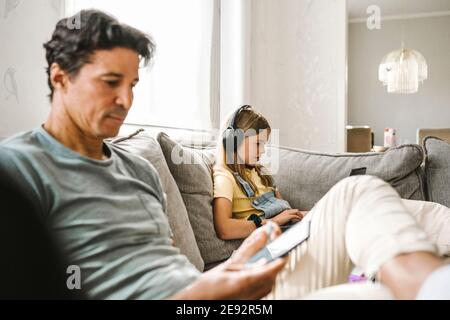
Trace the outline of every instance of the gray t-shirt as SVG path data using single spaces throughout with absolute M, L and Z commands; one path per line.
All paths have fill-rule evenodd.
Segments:
M 159 177 L 153 166 L 143 158 L 124 151 L 108 143 L 104 143 L 104 152 L 111 156 L 105 161 L 94 160 L 83 156 L 62 145 L 40 126 L 34 130 L 9 138 L 0 144 L 0 165 L 6 168 L 24 187 L 26 191 L 38 205 L 43 217 L 47 221 L 68 256 L 69 263 L 80 267 L 82 288 L 91 298 L 106 299 L 160 299 L 165 298 L 179 291 L 197 279 L 200 273 L 171 243 L 171 232 L 165 212 L 165 195 L 162 189 Z

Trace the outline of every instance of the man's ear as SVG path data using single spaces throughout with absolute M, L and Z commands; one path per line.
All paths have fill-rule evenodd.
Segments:
M 58 63 L 52 63 L 51 67 L 50 68 L 50 79 L 53 87 L 56 92 L 56 89 L 64 91 L 68 88 L 67 87 L 69 80 L 69 76 L 67 72 L 60 67 Z

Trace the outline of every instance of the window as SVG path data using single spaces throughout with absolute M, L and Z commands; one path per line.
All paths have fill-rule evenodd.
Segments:
M 147 125 L 200 130 L 209 130 L 217 126 L 218 102 L 219 82 L 217 72 L 220 62 L 218 55 L 220 37 L 217 37 L 217 2 L 209 0 L 126 0 L 67 0 L 66 14 L 71 15 L 82 9 L 94 8 L 110 13 L 121 21 L 150 34 L 153 38 L 157 45 L 156 54 L 151 67 L 140 70 L 140 81 L 134 92 L 135 97 L 133 105 L 126 120 L 127 124 Z

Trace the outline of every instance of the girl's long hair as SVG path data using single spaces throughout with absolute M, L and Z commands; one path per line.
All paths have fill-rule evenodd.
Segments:
M 236 172 L 246 181 L 250 184 L 255 192 L 256 193 L 257 189 L 255 184 L 245 172 L 245 164 L 241 163 L 243 161 L 238 161 L 238 157 L 237 152 L 233 152 L 233 160 L 227 159 L 227 153 L 222 143 L 223 137 L 223 133 L 230 124 L 235 113 L 234 111 L 228 118 L 225 124 L 221 129 L 222 135 L 220 135 L 217 147 L 218 149 L 216 155 L 217 163 L 225 166 L 232 172 Z M 243 130 L 245 134 L 248 129 L 258 134 L 263 130 L 267 130 L 269 137 L 271 130 L 271 128 L 266 118 L 261 114 L 257 112 L 252 108 L 248 108 L 241 111 L 235 118 L 235 128 Z M 267 187 L 274 187 L 274 180 L 266 168 L 260 164 L 256 164 L 254 167 L 260 177 L 263 184 Z M 245 194 L 245 191 L 237 180 L 238 185 Z

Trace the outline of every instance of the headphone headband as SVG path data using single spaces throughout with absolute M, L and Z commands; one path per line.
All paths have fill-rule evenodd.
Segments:
M 249 109 L 252 107 L 249 105 L 243 105 L 235 112 L 230 123 L 229 129 L 237 129 L 236 127 L 236 123 L 235 123 L 237 118 L 241 111 Z

